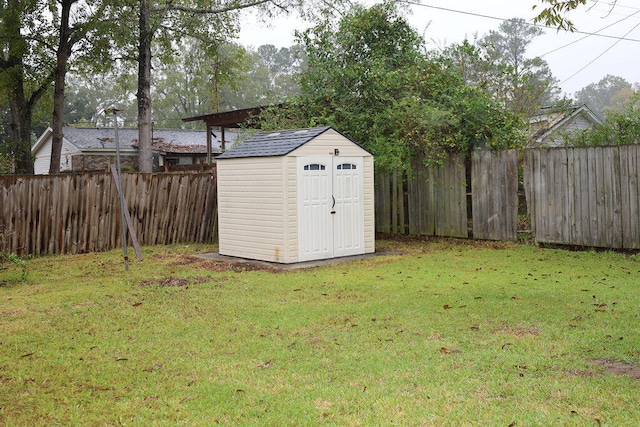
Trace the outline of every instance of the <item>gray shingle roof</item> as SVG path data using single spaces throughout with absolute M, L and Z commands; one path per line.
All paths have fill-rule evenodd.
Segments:
M 206 131 L 154 129 L 152 145 L 155 150 L 178 153 L 206 153 Z M 111 128 L 81 128 L 65 127 L 63 130 L 64 138 L 80 149 L 100 149 L 115 150 L 115 130 Z M 118 128 L 119 145 L 123 149 L 136 149 L 138 145 L 138 129 L 126 128 Z M 221 142 L 221 136 L 219 131 L 215 131 L 212 140 L 213 152 L 220 152 Z M 225 134 L 226 144 L 231 144 L 237 133 L 227 130 Z
M 287 154 L 310 141 L 331 128 L 329 125 L 324 127 L 285 130 L 270 132 L 264 132 L 257 134 L 222 154 L 215 159 L 243 158 L 250 157 L 267 157 L 282 156 Z

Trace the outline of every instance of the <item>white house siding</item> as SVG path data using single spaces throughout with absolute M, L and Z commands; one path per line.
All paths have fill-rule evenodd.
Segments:
M 49 136 L 42 144 L 36 155 L 34 165 L 34 174 L 49 174 L 52 142 L 52 138 Z M 65 140 L 63 140 L 60 169 L 61 172 L 72 170 L 72 155 L 78 152 L 77 148 L 72 144 Z
M 218 161 L 219 248 L 220 254 L 276 262 L 289 262 L 286 242 L 288 237 L 287 224 L 285 184 L 286 171 L 283 157 L 264 158 L 252 158 L 229 159 Z

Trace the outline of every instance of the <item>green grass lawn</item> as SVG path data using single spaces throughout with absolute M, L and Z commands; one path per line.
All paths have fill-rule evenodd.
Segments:
M 377 241 L 378 248 L 403 252 L 324 267 L 289 272 L 249 271 L 236 266 L 197 259 L 190 254 L 215 250 L 212 246 L 143 247 L 144 262 L 132 261 L 129 272 L 124 272 L 121 251 L 73 256 L 42 257 L 28 261 L 29 277 L 21 282 L 19 268 L 0 271 L 0 425 L 296 425 L 428 426 L 433 425 L 569 425 L 640 425 L 640 293 L 640 260 L 639 256 L 595 251 L 576 252 L 521 245 L 445 240 L 417 240 L 405 242 Z

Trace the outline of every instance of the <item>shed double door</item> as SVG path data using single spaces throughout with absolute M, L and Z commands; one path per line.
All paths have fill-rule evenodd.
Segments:
M 299 261 L 305 261 L 360 254 L 364 254 L 364 214 L 363 191 L 363 161 L 361 157 L 315 156 L 311 157 L 299 157 L 297 161 L 298 235 Z

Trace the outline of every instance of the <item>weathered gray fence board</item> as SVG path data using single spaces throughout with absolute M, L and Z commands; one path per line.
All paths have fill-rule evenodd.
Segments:
M 466 205 L 466 184 L 464 158 L 459 155 L 450 155 L 444 162 L 443 166 L 426 167 L 417 161 L 412 165 L 414 173 L 412 178 L 408 180 L 408 192 L 407 196 L 408 210 L 408 230 L 411 235 L 431 235 L 455 237 L 468 237 Z
M 607 147 L 565 148 L 526 150 L 524 158 L 525 179 L 533 228 L 538 242 L 599 247 L 640 249 L 640 181 L 638 177 L 640 170 L 640 150 L 638 146 L 608 146 Z
M 416 235 L 433 235 L 455 237 L 468 237 L 467 224 L 466 180 L 464 162 L 464 157 L 460 155 L 450 155 L 441 167 L 426 167 L 418 161 L 412 164 L 413 173 L 410 178 L 397 171 L 393 173 L 376 173 L 375 193 L 376 219 L 376 231 Z
M 391 202 L 392 202 L 390 186 L 390 175 L 377 172 L 375 174 L 375 227 L 378 232 L 389 233 L 391 232 Z
M 119 201 L 114 183 L 109 174 L 88 174 L 86 175 L 14 176 L 0 177 L 0 210 L 3 214 L 0 224 L 7 238 L 4 249 L 19 254 L 51 254 L 105 251 L 122 245 L 122 226 L 120 218 Z M 123 174 L 123 189 L 130 212 L 134 228 L 141 244 L 165 244 L 177 242 L 206 242 L 215 238 L 214 227 L 216 212 L 216 190 L 215 181 L 210 173 L 200 174 L 187 173 L 183 174 Z
M 518 200 L 517 187 L 518 179 L 517 172 L 518 158 L 515 149 L 501 152 L 486 151 L 473 153 L 472 160 L 472 202 L 473 234 L 474 238 L 489 240 L 517 240 L 517 218 Z

